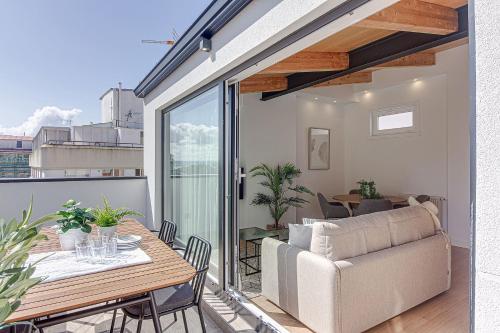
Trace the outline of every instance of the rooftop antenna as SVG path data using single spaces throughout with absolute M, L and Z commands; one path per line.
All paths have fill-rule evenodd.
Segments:
M 163 40 L 141 40 L 141 43 L 146 44 L 161 44 L 171 46 L 173 46 L 177 40 L 178 40 L 179 36 L 176 30 L 173 27 L 172 32 L 172 37 L 171 39 Z

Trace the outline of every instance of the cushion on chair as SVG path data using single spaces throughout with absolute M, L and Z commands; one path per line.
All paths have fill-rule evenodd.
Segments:
M 161 289 L 153 292 L 157 303 L 158 311 L 160 314 L 185 305 L 192 303 L 194 299 L 194 293 L 191 284 L 187 283 L 182 285 Z M 140 315 L 143 308 L 145 317 L 152 315 L 148 303 L 144 303 L 127 307 L 123 309 L 127 314 L 136 317 Z
M 312 234 L 312 228 L 313 224 L 309 224 L 305 225 L 301 224 L 288 224 L 289 232 L 289 244 L 296 247 L 309 251 L 311 242 Z
M 310 251 L 335 261 L 358 256 L 429 237 L 436 233 L 433 220 L 430 214 L 425 208 L 417 206 L 394 210 L 374 213 L 335 221 L 331 223 L 317 222 L 313 226 Z

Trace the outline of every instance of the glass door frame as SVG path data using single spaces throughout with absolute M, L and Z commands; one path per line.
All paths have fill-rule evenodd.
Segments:
M 225 117 L 226 93 L 224 81 L 218 81 L 207 85 L 190 94 L 169 106 L 161 110 L 160 130 L 161 142 L 160 146 L 161 152 L 160 156 L 161 162 L 161 188 L 160 192 L 161 212 L 161 221 L 165 219 L 167 214 L 165 204 L 165 148 L 168 143 L 166 136 L 170 134 L 169 129 L 165 128 L 165 118 L 168 117 L 170 112 L 213 88 L 218 87 L 218 110 L 219 120 L 218 125 L 219 131 L 218 135 L 219 151 L 219 163 L 218 167 L 219 177 L 219 182 L 218 186 L 219 194 L 218 209 L 219 225 L 218 240 L 219 244 L 218 261 L 218 281 L 213 281 L 207 274 L 207 281 L 211 281 L 206 285 L 215 291 L 220 291 L 226 284 L 226 246 L 225 242 L 226 238 L 226 220 L 225 216 L 226 208 L 225 192 L 226 186 L 226 131 L 227 133 Z

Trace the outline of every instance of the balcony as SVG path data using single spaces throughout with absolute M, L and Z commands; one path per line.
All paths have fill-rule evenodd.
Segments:
M 27 206 L 29 202 L 33 197 L 33 218 L 37 218 L 43 215 L 52 213 L 59 209 L 64 202 L 71 198 L 81 202 L 84 207 L 94 207 L 102 203 L 102 196 L 106 196 L 113 206 L 126 207 L 143 213 L 144 217 L 137 219 L 148 228 L 152 228 L 151 215 L 151 206 L 147 194 L 147 179 L 143 177 L 125 177 L 109 178 L 33 179 L 8 179 L 0 180 L 0 210 L 3 218 L 8 219 L 15 217 L 19 218 L 22 212 Z M 112 311 L 83 318 L 54 326 L 49 329 L 50 332 L 81 332 L 85 331 L 100 332 L 105 332 L 109 331 L 112 315 Z M 179 320 L 175 321 L 172 315 L 162 316 L 161 321 L 164 330 L 175 332 L 185 331 L 179 311 Z M 201 331 L 197 311 L 192 308 L 185 311 L 190 331 L 196 332 Z M 210 319 L 214 312 L 204 303 L 204 312 L 209 312 L 205 316 L 205 324 L 208 332 L 220 332 L 221 328 Z M 137 320 L 128 319 L 125 332 L 131 332 L 136 330 Z M 154 330 L 151 320 L 145 320 L 141 332 L 153 332 Z M 114 329 L 118 331 L 121 323 L 121 312 L 118 310 L 118 317 Z M 212 295 L 208 294 L 203 298 L 210 299 L 211 305 L 219 301 Z

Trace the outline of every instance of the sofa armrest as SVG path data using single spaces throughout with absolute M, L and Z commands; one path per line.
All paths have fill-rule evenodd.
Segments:
M 340 328 L 339 321 L 338 292 L 340 283 L 339 279 L 338 268 L 335 263 L 323 257 L 271 238 L 265 238 L 262 245 L 262 295 L 315 331 L 328 333 L 339 332 Z

